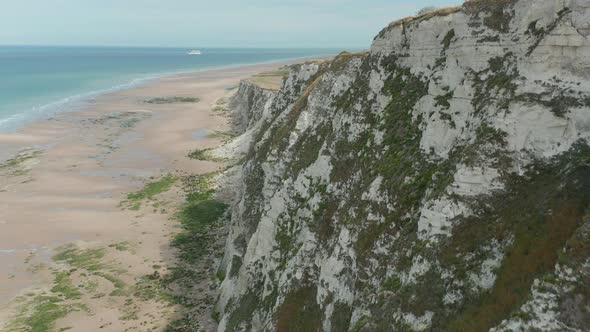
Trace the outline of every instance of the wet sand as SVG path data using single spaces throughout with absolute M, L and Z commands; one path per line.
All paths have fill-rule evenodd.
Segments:
M 101 264 L 110 266 L 110 271 L 118 270 L 117 277 L 130 286 L 140 276 L 152 274 L 156 270 L 164 270 L 174 259 L 169 237 L 179 228 L 171 215 L 182 199 L 177 185 L 159 197 L 162 204 L 145 204 L 135 210 L 120 205 L 128 194 L 167 174 L 202 174 L 219 169 L 222 165 L 215 162 L 188 159 L 187 153 L 194 149 L 218 146 L 221 142 L 207 133 L 228 130 L 230 118 L 212 110 L 217 101 L 230 93 L 229 88 L 253 74 L 278 68 L 282 63 L 211 71 L 162 78 L 142 86 L 99 96 L 85 103 L 79 111 L 60 114 L 51 119 L 33 123 L 13 134 L 0 134 L 0 150 L 5 160 L 0 165 L 0 328 L 24 309 L 22 304 L 54 286 L 61 265 L 53 259 L 56 249 L 74 243 L 78 250 L 101 250 Z M 73 331 L 136 331 L 161 330 L 174 314 L 172 306 L 155 301 L 137 301 L 132 304 L 117 298 L 97 295 L 112 291 L 112 285 L 92 281 L 92 292 L 78 296 L 85 305 L 84 310 L 76 310 L 56 322 L 56 328 L 69 328 Z M 199 97 L 199 102 L 147 103 L 151 98 L 170 97 Z M 84 285 L 86 276 L 74 262 L 68 268 L 73 284 Z M 133 307 L 133 317 L 125 314 L 129 307 Z

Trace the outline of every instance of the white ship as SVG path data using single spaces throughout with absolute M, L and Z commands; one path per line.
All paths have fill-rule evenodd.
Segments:
M 200 55 L 203 53 L 199 50 L 192 50 L 186 54 L 190 55 Z

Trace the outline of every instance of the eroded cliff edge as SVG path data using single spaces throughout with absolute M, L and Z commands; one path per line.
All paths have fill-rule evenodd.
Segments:
M 468 331 L 527 329 L 556 330 L 585 330 L 590 324 L 590 145 L 590 2 L 583 0 L 473 0 L 466 5 L 392 23 L 377 35 L 368 54 L 342 54 L 331 61 L 317 61 L 294 66 L 278 92 L 264 89 L 243 81 L 232 102 L 243 134 L 224 150 L 243 155 L 242 164 L 232 171 L 234 198 L 225 253 L 220 271 L 222 280 L 217 308 L 220 320 L 219 330 L 315 331 L 438 330 Z

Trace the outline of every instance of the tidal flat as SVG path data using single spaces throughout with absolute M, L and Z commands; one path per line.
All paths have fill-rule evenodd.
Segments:
M 218 280 L 213 263 L 219 258 L 212 249 L 222 247 L 221 227 L 227 203 L 216 200 L 211 189 L 213 178 L 229 161 L 213 158 L 188 158 L 191 152 L 212 149 L 231 139 L 228 99 L 235 89 L 226 89 L 258 73 L 274 71 L 282 65 L 274 64 L 220 70 L 166 77 L 142 86 L 98 96 L 84 104 L 79 111 L 61 114 L 51 119 L 32 123 L 16 133 L 0 135 L 0 149 L 16 152 L 0 162 L 0 321 L 0 329 L 8 331 L 134 331 L 181 331 L 191 327 L 185 316 L 202 317 L 202 328 L 214 327 L 215 322 L 208 309 L 215 300 L 210 290 Z M 194 136 L 197 129 L 207 134 Z

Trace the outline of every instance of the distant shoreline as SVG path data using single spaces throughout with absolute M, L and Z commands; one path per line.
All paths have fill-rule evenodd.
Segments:
M 2 130 L 0 125 L 0 163 L 10 158 L 27 144 L 34 141 L 27 132 L 30 127 L 35 127 L 64 116 L 74 115 L 93 107 L 93 103 L 97 100 L 104 97 L 124 91 L 136 89 L 147 86 L 151 84 L 156 84 L 159 80 L 176 78 L 194 75 L 210 73 L 217 73 L 222 74 L 227 72 L 245 70 L 255 73 L 260 72 L 255 68 L 265 68 L 271 66 L 279 66 L 299 63 L 305 61 L 316 59 L 327 59 L 333 56 L 314 56 L 308 57 L 269 61 L 263 63 L 239 65 L 230 65 L 217 68 L 209 68 L 200 70 L 162 74 L 161 76 L 147 78 L 142 80 L 136 79 L 133 84 L 121 85 L 107 89 L 86 94 L 77 98 L 73 96 L 63 103 L 59 102 L 53 103 L 64 108 L 56 112 L 51 112 L 36 118 L 27 119 L 15 127 L 9 130 Z
M 336 54 L 329 55 L 315 55 L 300 57 L 293 57 L 248 63 L 239 62 L 225 65 L 213 66 L 200 69 L 183 70 L 163 72 L 156 72 L 149 74 L 144 74 L 120 84 L 96 90 L 91 90 L 84 92 L 71 95 L 36 106 L 32 109 L 28 109 L 19 113 L 0 119 L 0 134 L 13 133 L 18 131 L 32 122 L 45 120 L 62 113 L 79 111 L 85 107 L 84 104 L 102 95 L 133 88 L 138 87 L 163 78 L 173 77 L 179 75 L 187 75 L 210 71 L 214 71 L 262 65 L 266 65 L 286 63 L 294 63 L 312 59 L 331 57 Z M 161 48 L 164 49 L 177 49 L 175 48 Z

